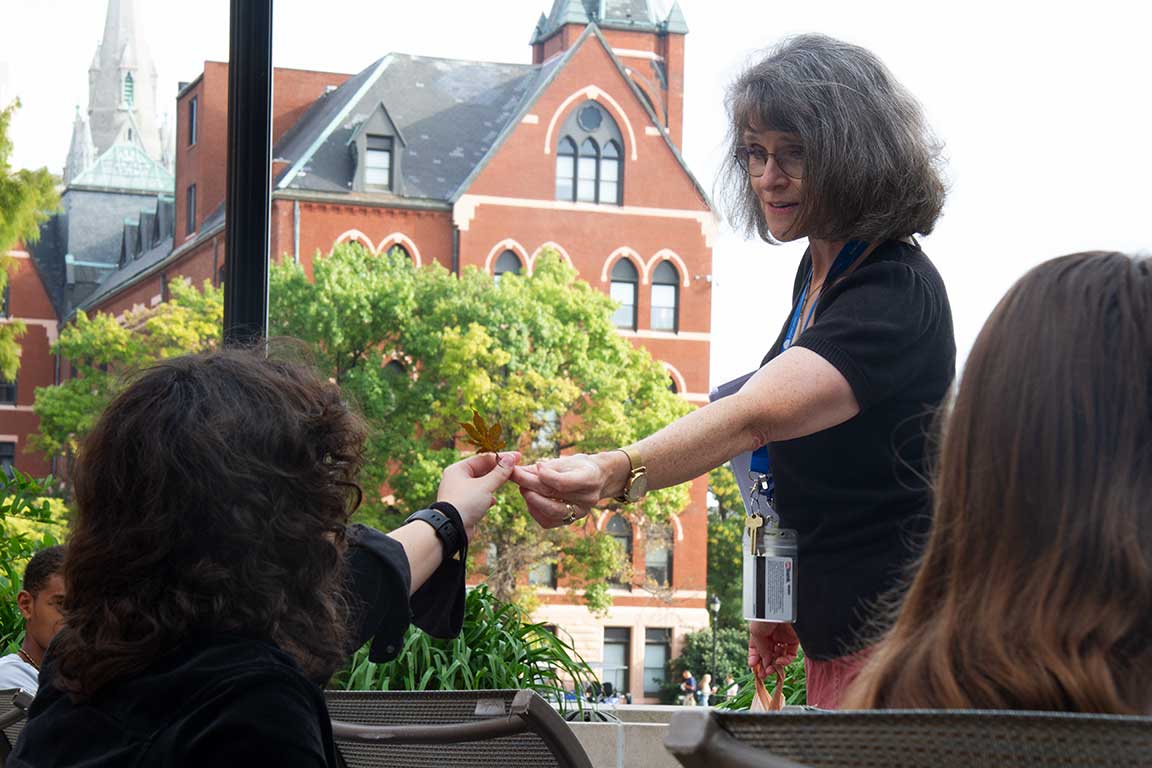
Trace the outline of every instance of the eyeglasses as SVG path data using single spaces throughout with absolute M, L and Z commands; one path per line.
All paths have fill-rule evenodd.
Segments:
M 805 161 L 803 148 L 798 146 L 790 146 L 777 153 L 769 153 L 764 148 L 757 145 L 736 147 L 734 158 L 739 166 L 752 177 L 757 178 L 762 177 L 766 170 L 769 158 L 773 158 L 781 172 L 791 178 L 799 180 L 804 178 L 805 168 Z

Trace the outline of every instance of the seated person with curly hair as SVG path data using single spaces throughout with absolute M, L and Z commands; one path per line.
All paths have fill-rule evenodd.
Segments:
M 395 657 L 410 619 L 436 636 L 453 636 L 461 628 L 467 541 L 519 457 L 514 453 L 476 455 L 445 469 L 435 505 L 388 535 L 347 523 L 361 496 L 355 480 L 362 461 L 365 427 L 343 402 L 339 389 L 303 366 L 234 350 L 167 360 L 142 373 L 109 405 L 82 446 L 75 474 L 77 508 L 65 566 L 66 622 L 46 654 L 40 689 L 8 766 L 233 765 L 336 766 L 337 758 L 321 687 L 355 647 L 373 637 L 373 660 Z

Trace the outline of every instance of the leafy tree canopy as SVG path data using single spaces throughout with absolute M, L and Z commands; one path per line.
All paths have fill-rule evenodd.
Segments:
M 745 514 L 737 485 L 729 465 L 726 464 L 711 471 L 709 475 L 709 487 L 718 506 L 709 511 L 708 521 L 707 580 L 710 594 L 718 596 L 721 601 L 718 621 L 721 627 L 745 627 L 745 622 L 742 615 L 742 540 Z
M 70 465 L 80 442 L 92 427 L 106 405 L 123 385 L 126 374 L 164 358 L 211 349 L 219 343 L 223 319 L 223 292 L 206 281 L 201 292 L 184 280 L 174 280 L 169 284 L 170 300 L 154 307 L 137 309 L 124 314 L 119 320 L 102 312 L 90 317 L 81 310 L 73 323 L 64 327 L 52 350 L 71 363 L 74 376 L 57 385 L 37 388 L 34 409 L 40 420 L 40 432 L 31 438 L 32 445 L 50 455 L 63 457 Z
M 20 105 L 18 100 L 5 107 L 0 107 L 0 295 L 6 288 L 15 263 L 7 255 L 7 251 L 19 242 L 34 242 L 39 237 L 39 225 L 58 208 L 59 198 L 55 189 L 56 179 L 45 169 L 12 171 L 9 160 L 14 147 L 8 133 L 12 116 Z M 27 330 L 21 321 L 0 320 L 0 380 L 14 380 L 19 367 L 20 349 L 18 341 Z
M 386 489 L 390 496 L 367 492 L 363 514 L 372 522 L 433 502 L 442 468 L 460 457 L 461 421 L 469 420 L 474 408 L 490 423 L 501 423 L 508 446 L 522 451 L 527 462 L 574 450 L 591 452 L 625 445 L 669 423 L 692 408 L 669 390 L 667 374 L 655 360 L 620 337 L 612 323 L 613 301 L 586 283 L 556 253 L 542 253 L 531 277 L 505 273 L 498 282 L 473 267 L 456 277 L 438 265 L 417 269 L 401 251 L 378 256 L 355 244 L 347 244 L 314 261 L 312 280 L 301 266 L 286 262 L 272 269 L 270 333 L 302 338 L 317 349 L 318 362 L 342 387 L 373 425 L 362 486 Z M 561 528 L 544 534 L 529 516 L 515 487 L 505 486 L 483 525 L 478 543 L 496 552 L 487 580 L 499 599 L 512 599 L 524 574 L 536 564 L 558 561 L 569 586 L 581 590 L 593 611 L 609 606 L 608 579 L 624 567 L 618 545 L 607 536 Z M 651 493 L 632 519 L 639 524 L 659 523 L 688 505 L 686 485 Z

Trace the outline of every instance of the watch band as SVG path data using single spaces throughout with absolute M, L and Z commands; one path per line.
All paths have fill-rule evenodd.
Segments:
M 456 557 L 463 547 L 467 545 L 467 539 L 461 524 L 455 520 L 444 510 L 433 508 L 420 509 L 405 519 L 405 524 L 419 520 L 427 523 L 434 529 L 444 548 L 444 560 Z M 437 506 L 449 506 L 453 513 L 457 510 L 442 502 L 437 502 Z M 459 518 L 458 511 L 455 516 Z
M 629 472 L 622 492 L 613 499 L 621 503 L 629 503 L 637 501 L 643 493 L 633 498 L 632 490 L 636 480 L 647 472 L 639 451 L 633 447 L 622 448 L 617 449 L 625 454 L 629 461 Z

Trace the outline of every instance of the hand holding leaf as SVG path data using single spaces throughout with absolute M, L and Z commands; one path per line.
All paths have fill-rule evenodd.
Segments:
M 479 453 L 488 452 L 497 453 L 507 447 L 502 435 L 502 427 L 498 420 L 489 427 L 477 411 L 473 408 L 473 417 L 472 422 L 459 422 L 468 435 L 467 440 L 476 446 Z

